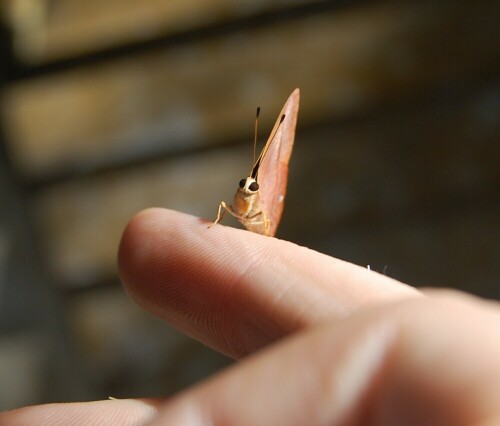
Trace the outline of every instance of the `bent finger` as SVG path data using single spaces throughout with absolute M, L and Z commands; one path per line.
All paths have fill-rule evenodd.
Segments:
M 384 424 L 431 424 L 440 425 L 493 424 L 500 419 L 498 392 L 500 388 L 500 316 L 467 299 L 423 300 L 408 301 L 354 315 L 350 320 L 308 329 L 263 350 L 222 373 L 168 401 L 151 425 L 181 424 L 192 426 L 211 424 L 265 425 Z

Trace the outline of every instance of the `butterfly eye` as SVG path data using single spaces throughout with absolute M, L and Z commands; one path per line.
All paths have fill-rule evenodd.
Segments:
M 259 188 L 259 186 L 257 182 L 253 182 L 249 185 L 249 189 L 254 192 L 258 190 Z
M 240 188 L 244 188 L 246 181 L 246 179 L 242 179 L 241 181 L 240 179 L 239 186 Z

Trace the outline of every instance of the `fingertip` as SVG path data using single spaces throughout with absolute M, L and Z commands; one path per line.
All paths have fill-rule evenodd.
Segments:
M 141 261 L 144 256 L 148 254 L 145 249 L 150 249 L 150 245 L 146 244 L 158 231 L 158 224 L 167 222 L 167 215 L 170 211 L 159 208 L 149 208 L 136 213 L 130 220 L 124 230 L 119 247 L 118 256 L 118 264 L 120 272 L 128 272 Z
M 134 278 L 141 275 L 144 266 L 144 262 L 151 257 L 151 250 L 155 248 L 151 246 L 150 242 L 152 238 L 157 231 L 157 223 L 160 217 L 164 214 L 160 209 L 154 208 L 150 208 L 137 213 L 129 222 L 124 230 L 119 247 L 118 254 L 118 266 L 119 274 L 123 284 L 127 289 L 132 290 L 135 280 Z
M 135 215 L 125 228 L 119 250 L 118 261 L 120 276 L 125 289 L 138 304 L 182 331 L 223 352 L 238 356 L 256 345 L 255 341 L 264 339 L 258 333 L 242 332 L 245 326 L 240 323 L 255 322 L 254 316 L 259 314 L 254 308 L 263 309 L 272 298 L 262 298 L 264 292 L 254 266 L 258 264 L 258 270 L 262 272 L 264 253 L 270 245 L 279 244 L 277 240 L 240 230 L 220 225 L 207 229 L 207 221 L 170 210 L 153 208 L 145 210 Z M 260 300 L 259 305 L 255 306 L 256 300 Z M 246 339 L 247 334 L 255 337 Z
M 168 268 L 178 255 L 175 247 L 181 247 L 183 241 L 189 239 L 197 225 L 204 228 L 201 219 L 174 211 L 161 208 L 148 208 L 136 214 L 128 223 L 123 233 L 118 252 L 118 265 L 119 273 L 122 283 L 128 292 L 140 303 L 150 299 L 149 291 L 155 288 L 154 284 L 162 281 L 168 273 Z M 177 259 L 180 263 L 183 259 Z

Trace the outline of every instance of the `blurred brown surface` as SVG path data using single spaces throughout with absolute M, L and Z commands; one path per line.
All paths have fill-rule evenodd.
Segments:
M 394 111 L 389 117 L 385 115 L 330 126 L 319 130 L 299 131 L 292 166 L 288 200 L 280 234 L 298 242 L 310 243 L 328 251 L 338 246 L 338 234 L 362 228 L 367 235 L 359 235 L 358 244 L 361 248 L 372 233 L 379 234 L 379 228 L 387 229 L 387 239 L 413 221 L 439 221 L 444 215 L 451 219 L 471 210 L 489 210 L 489 202 L 497 209 L 495 201 L 489 199 L 500 179 L 499 123 L 491 122 L 488 114 L 489 96 L 486 91 L 456 102 L 452 107 L 447 104 L 406 111 Z M 231 200 L 237 183 L 250 166 L 251 146 L 239 148 L 225 148 L 210 153 L 202 152 L 180 158 L 168 159 L 58 184 L 40 192 L 35 201 L 54 274 L 58 281 L 67 285 L 90 285 L 96 281 L 105 281 L 115 274 L 116 247 L 125 224 L 136 211 L 153 206 L 167 207 L 208 218 L 213 218 L 218 199 Z M 465 266 L 461 259 L 454 257 L 426 272 L 429 282 L 441 281 L 441 269 L 448 270 L 448 264 Z M 402 259 L 402 252 L 396 247 L 387 250 L 385 263 L 397 265 Z M 490 258 L 489 253 L 495 253 L 498 242 L 494 241 L 484 246 L 484 259 Z M 425 252 L 428 240 L 422 238 L 419 250 Z M 409 269 L 400 278 L 412 281 Z M 490 267 L 494 273 L 496 259 L 493 255 Z M 356 243 L 353 235 L 349 245 Z M 443 232 L 437 226 L 435 234 Z M 461 281 L 460 272 L 455 278 Z
M 46 243 L 47 255 L 54 277 L 58 283 L 68 286 L 91 285 L 96 282 L 102 282 L 116 276 L 116 253 L 121 234 L 128 220 L 137 212 L 148 207 L 167 207 L 210 218 L 215 216 L 218 201 L 224 193 L 231 200 L 236 183 L 241 179 L 240 175 L 249 169 L 251 160 L 251 148 L 214 154 L 194 155 L 179 159 L 165 160 L 58 184 L 40 192 L 35 200 L 42 237 Z
M 284 11 L 293 4 L 307 3 L 303 0 L 281 0 L 269 2 L 242 0 L 191 0 L 175 1 L 153 0 L 23 0 L 5 0 L 4 9 L 9 22 L 14 31 L 17 51 L 24 61 L 33 63 L 54 61 L 80 54 L 88 54 L 103 49 L 120 46 L 126 43 L 131 43 L 154 39 L 161 36 L 173 35 L 219 23 L 228 23 L 235 20 L 269 11 Z
M 212 219 L 219 200 L 231 201 L 238 181 L 247 173 L 252 157 L 253 118 L 257 105 L 262 107 L 260 139 L 264 139 L 286 98 L 295 87 L 301 87 L 301 107 L 285 212 L 278 236 L 376 270 L 415 285 L 445 285 L 487 297 L 500 298 L 500 143 L 500 42 L 497 1 L 365 1 L 323 2 L 283 1 L 272 3 L 240 1 L 91 1 L 9 0 L 13 68 L 2 73 L 0 197 L 0 360 L 14 359 L 0 373 L 20 378 L 16 388 L 0 384 L 0 409 L 31 403 L 173 393 L 226 364 L 228 360 L 179 335 L 137 308 L 123 293 L 116 274 L 116 252 L 121 232 L 133 213 L 157 205 Z
M 263 106 L 264 126 L 269 124 L 290 92 L 296 87 L 302 88 L 300 125 L 304 127 L 312 122 L 338 120 L 389 104 L 401 104 L 446 88 L 470 84 L 482 77 L 491 78 L 500 67 L 500 56 L 491 53 L 500 50 L 500 42 L 494 16 L 487 14 L 494 2 L 408 2 L 393 2 L 291 18 L 258 28 L 244 29 L 167 48 L 163 48 L 24 81 L 9 88 L 2 104 L 6 131 L 13 159 L 21 172 L 31 177 L 85 170 L 126 162 L 132 158 L 179 151 L 244 138 L 250 140 L 251 118 L 256 105 Z M 465 25 L 481 18 L 481 25 Z

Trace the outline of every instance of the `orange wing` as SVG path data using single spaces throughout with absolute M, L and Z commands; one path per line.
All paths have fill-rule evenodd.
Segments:
M 268 140 L 254 167 L 255 177 L 259 185 L 259 192 L 262 209 L 270 221 L 269 235 L 274 237 L 281 218 L 284 206 L 288 176 L 288 166 L 292 151 L 294 141 L 300 96 L 300 89 L 295 89 L 286 102 L 280 113 Z

